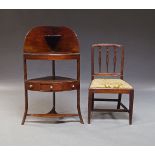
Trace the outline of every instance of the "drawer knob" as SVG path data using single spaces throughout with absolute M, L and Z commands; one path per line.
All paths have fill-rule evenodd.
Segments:
M 51 84 L 50 89 L 53 89 L 53 86 Z
M 29 88 L 32 88 L 33 87 L 32 83 L 30 86 L 29 84 Z
M 72 89 L 73 88 L 76 86 L 72 85 Z

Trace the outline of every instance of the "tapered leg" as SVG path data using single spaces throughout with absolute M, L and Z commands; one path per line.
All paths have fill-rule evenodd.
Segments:
M 92 111 L 94 108 L 94 93 L 92 93 Z
M 89 90 L 88 97 L 88 124 L 90 124 L 91 115 L 92 105 L 92 94 Z
M 22 122 L 21 124 L 24 125 L 27 114 L 28 108 L 28 90 L 25 89 L 25 110 Z
M 122 94 L 118 94 L 118 100 L 117 109 L 120 109 L 121 100 L 122 96 Z
M 80 123 L 84 124 L 81 113 L 80 104 L 80 90 L 77 90 L 77 108 L 80 120 Z
M 132 123 L 133 109 L 134 93 L 134 90 L 132 90 L 129 95 L 129 122 L 130 126 Z

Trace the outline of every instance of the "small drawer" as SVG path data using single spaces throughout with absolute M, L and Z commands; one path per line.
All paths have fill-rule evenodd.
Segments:
M 40 91 L 46 91 L 44 92 L 48 91 L 46 92 L 53 91 L 53 85 L 51 84 L 40 84 Z
M 72 81 L 74 82 L 66 82 L 50 83 L 41 83 L 27 82 L 26 84 L 26 88 L 27 90 L 36 91 L 50 92 L 57 91 L 66 91 L 79 89 L 80 85 L 81 84 L 77 81 Z
M 46 84 L 40 84 L 40 91 L 48 91 L 46 92 L 53 91 L 60 91 L 73 90 L 77 90 L 75 89 L 79 88 L 80 84 L 76 82 L 67 82 L 65 83 L 60 83 Z

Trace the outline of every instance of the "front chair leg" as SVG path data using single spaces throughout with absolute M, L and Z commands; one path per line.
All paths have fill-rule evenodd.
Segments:
M 133 109 L 134 93 L 134 90 L 132 90 L 129 95 L 129 122 L 130 126 L 132 123 Z
M 117 109 L 120 109 L 121 102 L 122 94 L 118 94 L 118 100 Z
M 90 124 L 91 115 L 92 105 L 92 94 L 89 89 L 88 98 L 88 124 Z
M 92 93 L 92 111 L 94 108 L 94 93 Z
M 81 114 L 80 105 L 80 90 L 77 90 L 77 108 L 80 120 L 80 123 L 83 124 L 84 124 L 83 119 Z

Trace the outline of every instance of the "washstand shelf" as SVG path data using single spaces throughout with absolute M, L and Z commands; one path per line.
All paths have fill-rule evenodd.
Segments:
M 80 109 L 80 60 L 79 45 L 77 37 L 74 32 L 70 29 L 66 27 L 64 27 L 40 26 L 42 27 L 36 27 L 31 30 L 28 34 L 25 39 L 24 50 L 24 69 L 25 91 L 25 110 L 23 119 L 22 124 L 24 124 L 26 117 L 26 116 L 45 117 L 64 117 L 79 116 L 81 124 L 83 121 Z M 48 113 L 42 114 L 29 114 L 28 111 L 28 91 L 52 92 L 53 92 L 53 107 Z M 72 90 L 77 90 L 77 107 L 78 113 L 76 114 L 72 113 L 66 114 L 60 114 L 56 112 L 55 98 L 56 92 L 67 91 L 74 91 Z M 52 74 L 51 76 L 35 78 L 33 79 L 28 79 L 27 76 L 27 60 L 51 60 L 52 62 Z M 55 71 L 55 61 L 58 60 L 76 60 L 77 64 L 77 78 L 75 79 L 67 77 L 56 76 Z M 50 33 L 54 33 L 55 34 L 50 34 Z M 35 41 L 33 40 L 37 38 Z

